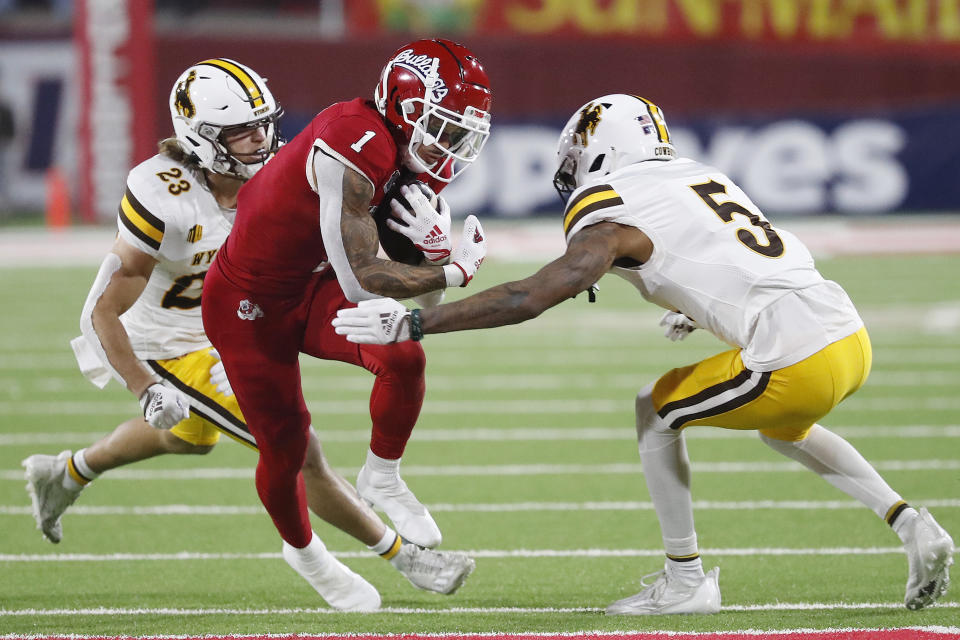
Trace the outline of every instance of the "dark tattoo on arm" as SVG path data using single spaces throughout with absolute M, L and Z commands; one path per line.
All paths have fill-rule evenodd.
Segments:
M 425 267 L 412 266 L 377 257 L 379 242 L 376 224 L 369 210 L 374 191 L 369 181 L 354 170 L 346 168 L 343 179 L 343 200 L 340 226 L 343 246 L 354 274 L 363 289 L 374 294 L 398 298 L 406 298 L 446 287 L 446 279 L 442 268 L 433 266 Z
M 616 225 L 597 225 L 583 230 L 574 237 L 563 256 L 545 266 L 536 273 L 525 279 L 496 286 L 459 301 L 421 311 L 422 326 L 425 333 L 437 333 L 468 329 L 486 328 L 519 323 L 538 316 L 547 309 L 583 291 L 598 280 L 609 269 L 617 255 Z

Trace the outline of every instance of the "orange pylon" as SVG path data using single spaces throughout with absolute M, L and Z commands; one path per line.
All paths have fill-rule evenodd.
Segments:
M 70 198 L 69 189 L 66 178 L 59 168 L 54 167 L 49 169 L 46 174 L 46 224 L 48 228 L 61 229 L 70 225 Z

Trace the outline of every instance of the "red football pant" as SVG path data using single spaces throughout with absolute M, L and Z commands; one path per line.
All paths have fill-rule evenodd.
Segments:
M 331 322 L 339 308 L 355 306 L 346 300 L 333 273 L 314 275 L 299 298 L 283 298 L 245 292 L 224 276 L 216 259 L 205 277 L 202 301 L 203 322 L 208 336 L 218 351 L 248 426 L 257 441 L 260 456 L 256 472 L 257 492 L 283 539 L 296 548 L 304 548 L 312 538 L 300 468 L 304 463 L 311 419 L 303 397 L 298 357 L 300 351 L 321 359 L 342 361 L 366 368 L 376 376 L 370 399 L 372 426 L 371 448 L 376 455 L 390 459 L 400 458 L 418 417 L 425 392 L 425 356 L 419 343 L 409 342 L 385 346 L 355 345 L 334 332 Z

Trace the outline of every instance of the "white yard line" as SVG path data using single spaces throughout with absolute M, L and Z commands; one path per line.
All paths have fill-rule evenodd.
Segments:
M 0 609 L 0 617 L 29 616 L 138 616 L 142 615 L 175 616 L 241 615 L 258 616 L 334 614 L 341 615 L 347 612 L 324 608 L 284 608 L 272 609 L 200 608 L 193 609 L 171 608 L 100 608 L 60 609 Z M 352 615 L 401 614 L 430 615 L 480 614 L 517 614 L 602 613 L 604 608 L 592 607 L 473 607 L 419 608 L 385 607 L 373 613 L 356 613 Z M 822 603 L 779 603 L 744 605 L 726 605 L 721 607 L 721 611 L 796 611 L 819 610 L 870 610 L 903 609 L 903 603 L 850 603 L 844 602 Z M 960 602 L 945 602 L 932 606 L 931 610 L 960 608 Z M 647 632 L 632 632 L 642 634 Z
M 275 552 L 249 553 L 211 553 L 182 551 L 175 553 L 122 553 L 102 554 L 80 553 L 18 554 L 0 554 L 0 562 L 21 563 L 52 562 L 114 562 L 228 560 L 271 560 L 282 559 L 282 554 Z M 503 559 L 560 558 L 623 558 L 644 557 L 663 558 L 663 549 L 516 549 L 512 550 L 462 550 L 474 558 Z M 704 548 L 699 551 L 703 556 L 722 557 L 790 556 L 904 555 L 903 547 L 890 547 L 786 548 Z M 331 551 L 336 557 L 344 559 L 379 559 L 369 551 Z
M 650 501 L 589 501 L 585 502 L 527 502 L 505 503 L 432 503 L 426 505 L 431 512 L 486 513 L 582 511 L 651 511 L 655 508 Z M 127 515 L 141 516 L 184 515 L 217 516 L 240 515 L 259 515 L 266 512 L 261 505 L 244 505 L 238 506 L 170 504 L 150 506 L 92 506 L 78 505 L 70 508 L 69 514 L 79 516 Z M 703 501 L 693 501 L 694 510 L 707 510 L 860 510 L 864 506 L 856 501 L 780 501 L 770 500 L 748 501 Z M 960 508 L 960 499 L 914 499 L 913 503 L 932 508 Z M 0 505 L 0 516 L 28 516 L 32 514 L 31 506 Z
M 460 391 L 468 387 L 476 392 L 497 391 L 552 391 L 567 388 L 576 388 L 585 396 L 591 391 L 600 392 L 610 389 L 636 391 L 646 383 L 648 377 L 637 374 L 505 374 L 478 375 L 446 374 L 439 376 L 431 376 L 427 384 L 429 391 Z M 900 389 L 955 389 L 960 387 L 960 372 L 901 371 L 873 372 L 869 379 L 869 387 L 888 387 Z M 71 373 L 63 376 L 49 376 L 31 379 L 26 387 L 21 375 L 0 376 L 0 389 L 6 390 L 8 402 L 25 395 L 27 390 L 44 394 L 59 393 L 66 391 L 92 391 L 89 383 Z M 374 381 L 373 376 L 336 376 L 307 373 L 302 377 L 306 390 L 321 388 L 326 395 L 332 392 L 354 392 L 358 394 L 368 394 Z M 95 396 L 91 396 L 91 401 L 97 401 Z
M 960 627 L 933 626 L 911 626 L 895 628 L 886 627 L 880 628 L 801 628 L 768 630 L 760 629 L 697 632 L 693 631 L 651 630 L 647 631 L 625 630 L 594 630 L 543 632 L 520 631 L 507 633 L 501 632 L 418 632 L 402 634 L 404 638 L 418 639 L 422 638 L 459 640 L 476 637 L 503 638 L 508 636 L 512 638 L 583 638 L 608 637 L 621 639 L 625 636 L 638 636 L 647 637 L 662 636 L 667 638 L 708 636 L 712 638 L 728 636 L 811 635 L 822 636 L 847 632 L 863 633 L 878 632 L 879 637 L 904 630 L 908 630 L 947 635 L 960 633 Z M 359 636 L 394 640 L 398 634 L 387 633 L 345 632 L 347 633 L 317 634 L 268 633 L 252 635 L 240 634 L 216 635 L 227 640 L 258 640 L 264 638 L 298 638 L 342 640 Z M 0 635 L 0 640 L 46 640 L 50 638 L 68 638 L 72 640 L 101 640 L 103 635 L 63 634 L 30 635 L 16 634 Z M 165 634 L 138 636 L 118 636 L 122 638 L 135 638 L 139 640 L 193 640 L 203 636 Z M 567 611 L 593 613 L 601 610 L 591 608 L 561 609 L 549 609 L 551 613 Z M 530 612 L 530 609 L 498 608 L 495 612 Z M 820 607 L 818 603 L 797 603 L 803 607 Z M 391 614 L 403 610 L 394 608 L 381 610 Z M 747 610 L 732 605 L 729 610 Z
M 642 474 L 641 467 L 636 463 L 582 464 L 547 464 L 423 466 L 411 465 L 403 467 L 403 477 L 426 476 L 444 476 L 448 477 L 550 475 Z M 176 480 L 254 478 L 254 469 L 252 465 L 248 468 L 203 468 L 172 470 L 117 469 L 109 472 L 110 479 L 139 480 Z M 808 471 L 805 467 L 792 461 L 784 462 L 691 462 L 692 472 L 703 473 L 751 473 Z M 885 460 L 872 462 L 872 466 L 879 471 L 954 471 L 960 469 L 960 459 L 918 459 L 914 460 Z M 0 480 L 23 481 L 24 477 L 21 470 L 0 470 Z M 337 468 L 338 472 L 347 477 L 353 477 L 359 472 L 359 468 Z
M 491 415 L 527 415 L 536 414 L 549 415 L 633 413 L 632 394 L 623 398 L 605 399 L 573 399 L 515 400 L 506 399 L 488 400 L 428 400 L 424 406 L 424 415 L 478 414 Z M 29 416 L 128 415 L 134 403 L 126 401 L 48 401 L 38 405 L 35 401 L 0 401 L 0 416 Z M 855 397 L 845 400 L 842 406 L 846 409 L 874 413 L 887 413 L 891 411 L 960 411 L 960 395 L 913 397 Z M 355 415 L 366 411 L 368 400 L 365 396 L 349 401 L 321 400 L 307 394 L 306 400 L 311 411 L 321 415 Z
M 443 429 L 419 427 L 414 431 L 415 442 L 549 441 L 554 442 L 573 441 L 596 441 L 634 439 L 635 433 L 633 426 L 618 427 L 580 427 L 558 428 L 525 427 L 507 428 L 477 428 Z M 856 425 L 841 427 L 830 427 L 831 431 L 845 438 L 960 438 L 960 425 L 922 425 L 878 426 Z M 105 436 L 107 432 L 21 432 L 17 433 L 0 433 L 0 446 L 31 445 L 49 444 L 54 445 L 77 444 L 89 444 Z M 720 439 L 756 439 L 756 431 L 712 428 L 693 428 L 684 433 L 690 440 Z M 319 431 L 322 442 L 369 442 L 369 433 L 362 429 L 324 429 Z

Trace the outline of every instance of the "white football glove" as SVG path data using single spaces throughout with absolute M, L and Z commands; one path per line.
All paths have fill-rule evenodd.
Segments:
M 227 377 L 220 355 L 216 349 L 211 349 L 209 353 L 218 360 L 209 370 L 210 382 L 216 386 L 218 392 L 226 396 L 230 396 L 234 395 L 231 385 Z
M 346 336 L 347 341 L 355 343 L 383 345 L 410 340 L 410 313 L 404 305 L 391 298 L 379 298 L 370 300 L 361 301 L 356 308 L 346 308 L 338 310 L 337 315 L 332 322 L 337 334 Z
M 674 311 L 667 311 L 660 320 L 659 325 L 665 328 L 664 336 L 672 341 L 684 340 L 690 333 L 699 327 L 695 322 L 683 313 Z
M 473 277 L 485 258 L 487 250 L 484 232 L 476 216 L 471 215 L 465 218 L 462 235 L 461 242 L 451 256 L 451 264 L 444 266 L 448 286 L 466 286 Z
M 449 236 L 452 222 L 449 205 L 442 197 L 434 194 L 427 185 L 403 185 L 399 191 L 409 204 L 412 212 L 406 208 L 395 198 L 390 203 L 394 217 L 400 220 L 403 224 L 388 218 L 386 223 L 389 228 L 406 237 L 422 252 L 428 263 L 439 266 L 448 264 L 453 246 Z M 423 191 L 429 192 L 429 198 Z
M 148 387 L 139 399 L 145 420 L 154 428 L 167 430 L 171 429 L 189 416 L 189 401 L 186 395 L 176 389 L 155 383 Z

